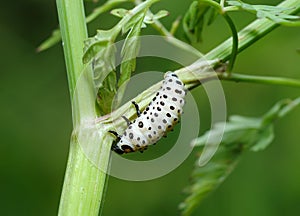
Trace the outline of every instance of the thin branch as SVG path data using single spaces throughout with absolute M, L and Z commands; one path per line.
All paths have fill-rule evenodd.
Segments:
M 300 88 L 300 80 L 290 78 L 280 77 L 261 76 L 251 75 L 247 75 L 235 73 L 227 74 L 229 73 L 219 73 L 219 75 L 218 77 L 222 80 L 238 82 L 258 83 L 261 84 L 280 85 L 284 86 L 295 87 Z

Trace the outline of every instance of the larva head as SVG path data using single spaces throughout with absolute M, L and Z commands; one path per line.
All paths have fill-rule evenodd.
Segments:
M 112 150 L 119 154 L 121 154 L 133 152 L 136 151 L 132 148 L 132 144 L 131 143 L 127 143 L 126 140 L 127 139 L 121 139 L 118 143 L 114 143 L 112 146 Z

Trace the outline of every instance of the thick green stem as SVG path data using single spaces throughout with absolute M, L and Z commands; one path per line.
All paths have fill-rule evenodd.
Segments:
M 83 48 L 83 42 L 87 37 L 87 32 L 85 20 L 83 0 L 57 0 L 57 6 L 66 64 L 72 107 L 74 129 L 71 141 L 69 155 L 61 197 L 58 215 L 64 216 L 68 215 L 73 216 L 83 216 L 87 215 L 92 216 L 98 215 L 101 201 L 103 195 L 106 176 L 105 172 L 109 159 L 110 144 L 113 138 L 105 136 L 104 129 L 100 127 L 97 132 L 101 140 L 97 143 L 100 147 L 97 153 L 97 163 L 101 166 L 101 170 L 95 166 L 86 156 L 81 144 L 84 138 L 80 137 L 81 132 L 85 129 L 86 120 L 95 118 L 94 103 L 95 105 L 95 94 L 89 68 L 85 68 L 82 62 Z M 86 143 L 92 143 L 89 139 L 85 139 Z M 95 130 L 90 132 L 95 133 Z

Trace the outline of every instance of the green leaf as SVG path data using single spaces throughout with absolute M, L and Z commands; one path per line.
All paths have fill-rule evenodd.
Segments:
M 119 9 L 115 9 L 110 12 L 111 14 L 117 17 L 123 18 L 124 16 L 128 14 L 129 10 L 122 8 L 117 8 Z
M 114 72 L 115 72 L 115 58 L 116 48 L 114 44 L 113 44 L 104 48 L 97 53 L 96 57 L 93 58 L 93 62 L 92 63 L 93 67 L 94 83 L 96 88 L 98 88 L 102 86 L 102 83 L 103 81 L 109 73 Z
M 112 8 L 124 2 L 131 2 L 134 0 L 108 0 L 108 1 L 104 3 L 104 4 L 97 7 L 93 10 L 91 14 L 89 14 L 86 18 L 86 23 L 89 23 L 95 19 L 100 15 L 105 12 L 109 11 Z M 37 49 L 38 52 L 46 50 L 50 48 L 59 42 L 61 39 L 60 29 L 55 29 L 54 31 L 53 29 L 52 35 L 43 42 L 41 43 Z M 94 1 L 96 0 L 92 0 Z
M 116 92 L 116 86 L 120 87 L 123 84 L 130 78 L 131 72 L 135 70 L 136 63 L 136 59 L 139 49 L 139 41 L 138 37 L 143 24 L 144 19 L 149 7 L 158 0 L 148 0 L 136 6 L 136 7 L 129 11 L 125 9 L 119 9 L 113 10 L 112 14 L 116 15 L 123 18 L 111 30 L 98 30 L 95 36 L 87 39 L 84 44 L 83 62 L 85 63 L 92 62 L 95 88 L 99 88 L 97 101 L 100 115 L 105 114 L 111 111 L 111 104 Z M 115 67 L 115 60 L 116 48 L 114 44 L 117 37 L 121 32 L 124 33 L 128 33 L 121 51 L 122 61 L 120 68 L 120 74 L 118 84 L 117 86 Z M 125 90 L 125 85 L 119 90 L 118 99 L 121 99 L 122 94 Z
M 53 31 L 51 36 L 39 45 L 37 49 L 38 52 L 44 51 L 48 49 L 60 41 L 61 41 L 61 34 L 59 29 L 57 29 Z
M 209 5 L 203 4 L 197 1 L 195 1 L 191 3 L 191 4 L 183 19 L 183 27 L 185 35 L 189 42 L 198 42 L 202 40 L 202 32 L 205 24 L 205 20 L 204 18 L 207 13 L 209 10 Z
M 199 167 L 197 163 L 195 168 L 191 176 L 191 181 L 190 185 L 185 189 L 185 193 L 190 195 L 178 206 L 181 211 L 181 215 L 186 216 L 190 216 L 199 204 L 210 192 L 215 190 L 226 178 L 236 166 L 241 154 L 242 148 L 238 147 L 230 149 L 223 146 L 221 146 L 218 150 L 214 156 L 205 167 Z
M 98 30 L 96 36 L 89 38 L 84 42 L 84 46 L 83 63 L 88 63 L 91 59 L 95 57 L 97 53 L 101 52 L 101 51 L 106 49 L 107 47 L 112 45 L 118 33 L 118 30 L 117 32 L 114 28 L 110 30 Z
M 116 73 L 114 72 L 110 72 L 112 73 L 109 73 L 103 82 L 103 85 L 99 88 L 97 96 L 97 102 L 99 110 L 99 114 L 102 115 L 104 115 L 110 113 L 112 110 L 112 105 L 116 91 L 116 82 L 117 84 Z
M 276 23 L 284 25 L 292 25 L 296 20 L 300 20 L 300 17 L 295 15 L 289 15 L 284 13 L 289 10 L 291 9 L 289 8 L 284 8 L 275 6 L 263 5 L 253 5 L 245 3 L 239 0 L 233 0 L 231 1 L 227 1 L 228 5 L 235 6 L 239 9 L 247 11 L 256 14 L 257 18 L 266 18 Z M 299 24 L 298 22 L 295 23 Z
M 165 10 L 160 10 L 159 12 L 155 14 L 149 13 L 147 13 L 144 19 L 144 23 L 147 24 L 153 24 L 155 21 L 160 19 L 164 17 L 169 15 L 169 12 Z
M 274 131 L 273 129 L 275 120 L 276 120 L 284 116 L 296 107 L 300 105 L 300 97 L 294 100 L 282 100 L 277 103 L 265 114 L 262 117 L 258 118 L 239 116 L 231 116 L 228 122 L 222 122 L 215 124 L 213 128 L 202 136 L 193 141 L 193 145 L 201 147 L 202 150 L 191 177 L 191 183 L 185 192 L 189 195 L 179 206 L 184 216 L 190 215 L 199 204 L 207 195 L 218 187 L 226 178 L 235 167 L 241 154 L 246 150 L 255 151 L 259 151 L 263 150 L 270 145 L 274 138 Z M 199 161 L 204 153 L 205 145 L 214 147 L 214 146 L 219 146 L 215 154 L 209 162 L 205 166 L 199 167 Z M 223 135 L 220 145 L 212 139 L 208 139 L 209 136 L 220 136 Z M 223 131 L 224 125 L 225 127 L 225 131 Z
M 125 83 L 130 77 L 132 72 L 135 70 L 136 66 L 136 55 L 137 57 L 139 51 L 140 41 L 139 36 L 142 25 L 143 24 L 144 16 L 142 18 L 141 16 L 139 22 L 137 22 L 132 26 L 130 31 L 127 36 L 121 51 L 122 59 L 122 61 L 120 71 L 120 78 L 118 84 L 119 87 Z

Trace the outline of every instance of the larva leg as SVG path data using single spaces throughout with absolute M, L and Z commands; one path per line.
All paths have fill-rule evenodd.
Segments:
M 140 118 L 141 112 L 138 105 L 135 101 L 132 101 L 132 103 L 135 107 L 138 118 L 139 116 Z
M 121 154 L 120 155 L 124 153 L 124 151 L 118 147 L 117 143 L 115 142 L 114 142 L 111 147 L 111 150 L 117 153 L 117 154 Z
M 116 136 L 117 137 L 117 141 L 116 139 L 117 143 L 121 138 L 121 136 L 115 131 L 109 130 L 108 132 Z
M 124 152 L 123 150 L 118 147 L 117 143 L 120 141 L 121 137 L 116 131 L 109 130 L 108 132 L 109 132 L 117 137 L 118 138 L 114 141 L 113 142 L 112 147 L 111 145 L 111 150 L 119 154 L 123 154 Z
M 123 116 L 121 117 L 126 121 L 127 125 L 127 126 L 131 125 L 131 123 L 127 117 Z

